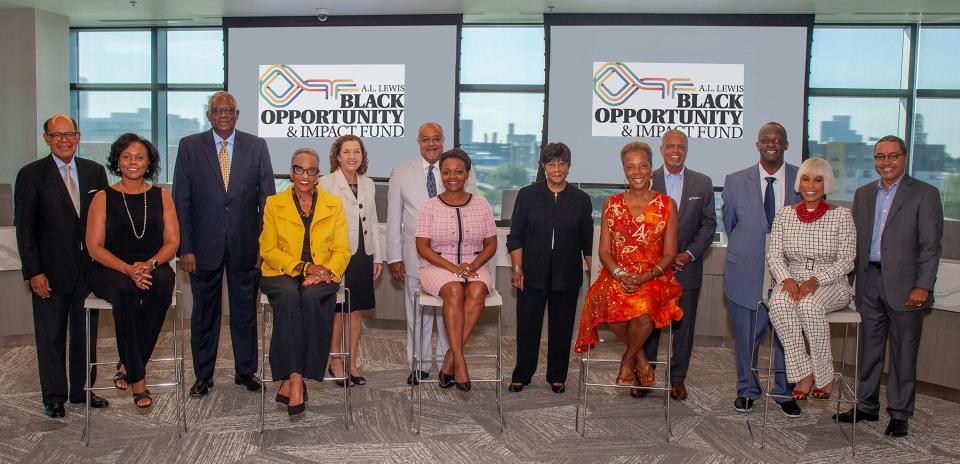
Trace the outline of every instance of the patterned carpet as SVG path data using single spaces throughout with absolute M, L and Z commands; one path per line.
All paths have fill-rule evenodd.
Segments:
M 176 436 L 174 391 L 154 389 L 155 406 L 145 411 L 135 409 L 129 392 L 106 391 L 111 407 L 93 412 L 91 444 L 86 448 L 78 444 L 83 424 L 83 408 L 68 404 L 66 419 L 52 420 L 42 416 L 34 348 L 20 347 L 0 350 L 0 463 L 269 463 L 346 462 L 369 463 L 597 463 L 858 462 L 960 462 L 960 405 L 926 396 L 917 397 L 917 410 L 907 439 L 894 439 L 883 436 L 887 418 L 857 427 L 857 455 L 852 458 L 850 445 L 829 418 L 833 404 L 802 402 L 802 418 L 787 418 L 771 403 L 765 448 L 752 445 L 743 414 L 733 411 L 734 383 L 732 351 L 721 348 L 696 348 L 688 380 L 689 400 L 671 403 L 673 441 L 665 441 L 662 394 L 657 393 L 639 400 L 609 389 L 590 389 L 590 417 L 585 438 L 575 433 L 578 357 L 572 358 L 567 393 L 553 394 L 543 379 L 545 345 L 536 381 L 519 394 L 504 393 L 505 433 L 499 433 L 493 384 L 476 384 L 469 394 L 425 385 L 421 434 L 416 436 L 409 428 L 409 387 L 405 386 L 404 335 L 401 331 L 365 329 L 360 359 L 369 385 L 352 389 L 354 428 L 348 431 L 344 426 L 341 389 L 332 384 L 311 383 L 307 413 L 290 420 L 280 405 L 271 401 L 276 385 L 267 386 L 266 429 L 262 435 L 255 431 L 260 396 L 234 385 L 228 331 L 224 329 L 215 387 L 207 398 L 186 400 L 188 431 L 181 439 Z M 496 345 L 494 337 L 478 337 L 471 342 L 471 350 L 488 350 Z M 513 339 L 504 339 L 506 378 L 513 366 Z M 494 369 L 478 360 L 470 368 L 473 377 L 490 376 Z M 114 339 L 100 339 L 101 360 L 115 355 Z M 594 370 L 599 380 L 612 381 L 616 374 L 613 367 Z M 750 414 L 758 444 L 761 408 Z M 170 335 L 163 334 L 157 357 L 170 347 Z M 616 357 L 618 346 L 602 348 L 598 354 Z M 172 372 L 152 368 L 148 371 L 154 380 Z M 187 361 L 187 387 L 194 380 Z

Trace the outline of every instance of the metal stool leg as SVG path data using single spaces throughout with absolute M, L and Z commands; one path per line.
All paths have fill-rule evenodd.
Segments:
M 260 336 L 261 360 L 261 379 L 264 384 L 268 381 L 265 375 L 267 358 L 266 335 L 266 328 L 267 324 L 266 313 L 266 304 L 260 303 L 260 314 L 262 323 Z M 261 387 L 260 404 L 260 408 L 259 415 L 256 426 L 258 432 L 262 434 L 264 429 L 264 418 L 265 410 L 266 390 L 265 385 Z M 271 382 L 272 380 L 272 371 L 271 373 Z
M 81 445 L 88 446 L 89 442 L 90 420 L 90 403 L 92 391 L 91 378 L 91 369 L 92 371 L 91 360 L 92 356 L 90 339 L 91 333 L 91 317 L 89 308 L 84 308 L 85 318 L 85 332 L 86 336 L 85 357 L 85 401 L 86 399 L 84 426 L 81 435 Z
M 671 377 L 672 351 L 672 344 L 673 336 L 672 331 L 673 323 L 672 321 L 667 325 L 668 331 L 667 350 L 667 354 L 665 362 L 666 369 L 665 370 L 664 385 L 667 389 L 664 396 L 665 410 L 666 439 L 668 443 L 672 440 L 672 431 L 670 409 L 670 382 L 672 381 Z
M 496 308 L 498 312 L 497 331 L 497 342 L 496 365 L 496 376 L 497 380 L 496 389 L 496 398 L 498 409 L 500 432 L 503 433 L 505 427 L 503 414 L 502 391 L 503 374 L 502 371 L 502 305 Z

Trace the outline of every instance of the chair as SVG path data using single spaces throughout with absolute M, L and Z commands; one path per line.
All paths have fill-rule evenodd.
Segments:
M 273 377 L 267 378 L 266 373 L 269 355 L 267 345 L 266 326 L 267 328 L 266 309 L 269 305 L 267 295 L 261 293 L 259 300 L 260 306 L 260 316 L 262 323 L 260 337 L 260 343 L 262 374 L 261 381 L 263 385 L 261 391 L 259 416 L 256 425 L 257 432 L 262 434 L 264 429 L 264 419 L 266 399 L 266 389 L 265 384 L 279 381 Z M 349 366 L 351 354 L 349 350 L 350 344 L 350 332 L 347 328 L 351 309 L 349 291 L 346 287 L 341 286 L 336 295 L 336 304 L 344 304 L 344 322 L 341 326 L 341 347 L 339 352 L 330 352 L 331 357 L 338 356 L 343 360 L 344 366 Z M 350 430 L 353 426 L 352 405 L 349 384 L 350 380 L 349 369 L 345 368 L 343 376 L 338 377 L 324 376 L 324 381 L 344 381 L 343 394 L 344 418 L 346 430 Z M 272 322 L 272 310 L 271 313 L 271 324 Z
M 420 419 L 422 411 L 422 385 L 429 383 L 439 383 L 439 380 L 430 380 L 419 378 L 422 371 L 423 355 L 420 351 L 421 344 L 420 340 L 432 334 L 424 334 L 421 321 L 423 312 L 428 306 L 433 311 L 434 317 L 438 317 L 438 309 L 442 310 L 443 302 L 441 298 L 426 294 L 421 288 L 415 295 L 415 303 L 416 307 L 414 325 L 414 348 L 412 363 L 412 374 L 416 377 L 416 381 L 412 382 L 410 396 L 410 421 L 411 429 L 415 434 L 420 434 Z M 480 354 L 464 355 L 466 359 L 494 358 L 496 373 L 494 378 L 485 379 L 481 378 L 471 378 L 471 383 L 495 383 L 495 391 L 500 432 L 504 430 L 502 394 L 501 384 L 503 380 L 502 365 L 502 298 L 495 287 L 490 289 L 490 294 L 484 299 L 484 308 L 497 308 L 497 348 L 495 354 Z M 436 362 L 435 354 L 428 359 L 432 363 Z M 492 282 L 495 282 L 495 274 L 491 272 Z
M 666 355 L 663 361 L 651 361 L 650 364 L 664 366 L 665 374 L 661 376 L 662 386 L 655 386 L 645 387 L 634 385 L 618 385 L 600 381 L 590 382 L 590 368 L 592 364 L 607 364 L 614 363 L 619 367 L 620 359 L 611 358 L 599 359 L 591 358 L 592 346 L 588 348 L 585 354 L 581 359 L 578 383 L 578 399 L 575 420 L 575 428 L 582 438 L 585 434 L 588 412 L 587 408 L 588 402 L 588 387 L 599 387 L 636 390 L 659 391 L 664 391 L 664 410 L 666 438 L 669 443 L 672 439 L 672 431 L 670 409 L 670 385 L 671 371 L 670 360 L 672 356 L 672 323 L 667 325 L 667 348 Z
M 181 293 L 175 283 L 173 291 L 174 295 L 171 307 L 177 314 L 173 317 L 173 327 L 172 356 L 167 358 L 153 358 L 149 362 L 173 362 L 175 369 L 173 381 L 160 383 L 148 384 L 147 388 L 164 387 L 176 387 L 177 421 L 177 438 L 181 437 L 187 430 L 185 408 L 184 372 L 183 366 L 185 346 L 183 336 L 184 318 L 180 303 Z M 86 366 L 85 384 L 84 388 L 86 396 L 85 419 L 80 441 L 83 446 L 88 446 L 90 430 L 90 403 L 92 391 L 100 390 L 110 390 L 115 387 L 95 387 L 91 382 L 91 374 L 95 366 L 106 365 L 115 365 L 117 361 L 107 361 L 91 362 L 92 354 L 92 344 L 88 343 L 85 356 Z M 88 341 L 91 335 L 91 311 L 96 310 L 112 310 L 112 305 L 108 302 L 90 295 L 84 302 L 85 314 L 85 331 Z
M 841 348 L 841 368 L 834 372 L 837 414 L 839 414 L 841 404 L 852 404 L 855 415 L 858 400 L 859 359 L 857 354 L 854 358 L 854 376 L 851 383 L 843 374 L 846 367 L 846 352 L 850 324 L 856 324 L 855 345 L 855 353 L 859 353 L 859 342 L 861 317 L 852 304 L 845 309 L 826 314 L 828 324 L 844 324 L 844 336 Z M 773 369 L 775 330 L 768 317 L 768 324 L 770 331 L 768 349 L 768 361 L 767 368 L 753 367 L 748 382 L 748 390 L 751 382 L 756 381 L 764 399 L 761 437 L 759 446 L 762 450 L 765 444 L 766 422 L 770 398 L 792 400 L 792 395 L 780 395 L 770 393 L 775 376 L 784 370 Z M 766 270 L 766 259 L 764 259 L 764 283 L 763 287 L 765 294 L 757 303 L 754 322 L 754 335 L 759 328 L 759 312 L 762 308 L 769 308 L 769 301 L 773 288 L 772 274 Z M 856 455 L 856 420 L 851 425 L 851 432 L 848 437 L 841 424 L 837 422 L 840 431 L 851 445 L 852 455 Z M 752 440 L 754 433 L 749 420 L 748 411 L 743 414 Z M 835 401 L 831 399 L 818 399 L 811 396 L 807 401 Z M 751 359 L 756 359 L 759 346 L 751 354 Z M 844 392 L 849 393 L 849 398 L 844 400 Z M 768 239 L 765 248 L 770 244 Z

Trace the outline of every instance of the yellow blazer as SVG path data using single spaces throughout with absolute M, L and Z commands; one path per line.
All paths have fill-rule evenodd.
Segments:
M 291 186 L 281 193 L 269 196 L 266 201 L 264 212 L 262 232 L 259 239 L 260 253 L 263 259 L 262 272 L 263 277 L 283 275 L 296 276 L 294 269 L 300 262 L 303 247 L 304 225 L 295 204 Z M 324 266 L 333 273 L 335 281 L 340 281 L 351 257 L 347 222 L 341 202 L 338 197 L 318 188 L 316 204 L 310 228 L 310 249 L 313 263 Z

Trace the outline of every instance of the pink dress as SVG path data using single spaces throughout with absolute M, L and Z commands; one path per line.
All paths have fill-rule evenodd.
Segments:
M 416 237 L 430 238 L 430 247 L 450 263 L 472 262 L 483 248 L 482 239 L 496 236 L 497 232 L 491 208 L 485 199 L 477 195 L 472 195 L 464 206 L 452 206 L 445 203 L 438 196 L 428 199 L 421 207 L 417 223 Z M 482 281 L 487 287 L 488 291 L 492 287 L 491 274 L 486 265 L 474 271 L 479 275 L 468 279 L 457 277 L 451 272 L 438 267 L 421 258 L 419 272 L 421 289 L 432 295 L 438 296 L 441 287 L 450 282 Z

